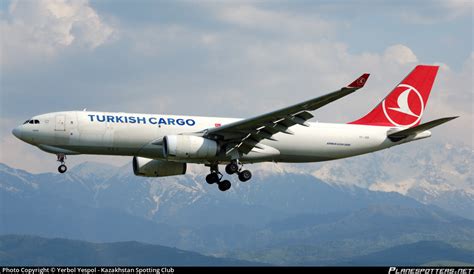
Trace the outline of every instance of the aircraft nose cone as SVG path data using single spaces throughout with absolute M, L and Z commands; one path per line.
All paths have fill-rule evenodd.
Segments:
M 12 130 L 12 134 L 19 139 L 21 139 L 21 130 L 17 127 Z

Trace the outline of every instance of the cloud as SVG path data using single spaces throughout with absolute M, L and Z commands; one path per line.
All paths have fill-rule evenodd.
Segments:
M 434 87 L 434 92 L 431 94 L 428 106 L 429 111 L 425 119 L 434 119 L 439 117 L 452 116 L 459 116 L 461 117 L 443 126 L 444 130 L 433 137 L 440 139 L 440 134 L 449 141 L 461 140 L 466 144 L 474 147 L 474 117 L 473 104 L 474 100 L 473 77 L 474 52 L 465 60 L 463 65 L 459 70 L 455 70 L 446 65 L 441 63 L 437 78 Z
M 203 36 L 191 29 L 178 25 L 156 25 L 152 26 L 145 26 L 140 28 L 139 30 L 135 29 L 128 29 L 123 33 L 132 44 L 133 53 L 139 56 L 158 57 L 162 57 L 187 48 L 191 45 L 194 47 L 199 46 L 201 43 L 206 44 L 212 43 L 212 37 L 208 35 L 207 36 Z
M 411 49 L 404 45 L 399 44 L 388 47 L 385 51 L 384 54 L 384 58 L 390 62 L 393 61 L 398 63 L 402 65 L 405 64 L 413 64 L 419 61 L 418 60 L 418 59 Z
M 93 49 L 105 43 L 113 37 L 114 29 L 103 21 L 99 16 L 89 5 L 88 0 L 76 0 L 72 1 L 62 0 L 51 0 L 23 1 L 13 0 L 10 5 L 7 13 L 3 14 L 0 23 L 2 35 L 8 39 L 2 39 L 1 48 L 0 64 L 10 66 L 14 65 L 27 66 L 31 60 L 40 59 L 48 59 L 54 56 L 60 51 L 66 48 L 74 47 L 82 49 Z
M 288 12 L 266 10 L 250 5 L 226 5 L 216 11 L 217 18 L 224 22 L 237 25 L 243 28 L 253 30 L 258 30 L 275 33 L 281 33 L 295 35 L 303 35 L 314 38 L 315 35 L 318 36 L 331 34 L 334 30 L 337 24 L 334 22 L 329 22 L 320 18 L 313 14 L 310 18 L 301 14 L 292 14 Z
M 444 1 L 434 1 L 418 2 L 419 5 L 409 5 L 397 11 L 403 22 L 414 24 L 430 25 L 438 23 L 448 22 L 464 16 L 472 16 L 474 4 L 471 0 L 446 0 Z

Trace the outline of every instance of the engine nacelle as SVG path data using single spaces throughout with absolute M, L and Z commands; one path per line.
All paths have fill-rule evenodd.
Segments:
M 217 155 L 218 150 L 218 146 L 215 141 L 200 137 L 196 136 L 188 135 L 168 135 L 163 138 L 163 153 L 166 158 L 175 159 L 199 159 L 213 157 Z
M 153 159 L 138 157 L 135 156 L 133 159 L 133 168 L 134 174 L 138 176 L 153 177 L 159 177 L 179 175 L 184 175 L 186 172 L 186 163 L 180 163 L 161 160 L 157 160 Z

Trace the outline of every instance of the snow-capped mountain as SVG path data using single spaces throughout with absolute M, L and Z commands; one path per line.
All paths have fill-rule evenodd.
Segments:
M 366 254 L 397 245 L 424 240 L 437 240 L 461 246 L 467 245 L 471 246 L 474 233 L 473 221 L 462 218 L 435 206 L 422 204 L 414 199 L 395 192 L 374 191 L 353 185 L 349 186 L 324 182 L 305 172 L 294 170 L 295 166 L 265 165 L 253 165 L 254 177 L 251 182 L 234 184 L 230 191 L 222 193 L 213 185 L 206 184 L 203 177 L 206 171 L 194 166 L 186 176 L 162 178 L 146 178 L 134 176 L 130 166 L 116 167 L 93 163 L 84 163 L 71 169 L 65 174 L 47 173 L 35 175 L 0 164 L 0 234 L 31 234 L 49 237 L 62 237 L 100 242 L 134 240 L 170 246 L 211 254 L 228 255 L 236 251 L 235 257 L 254 260 L 244 256 L 251 251 L 259 251 L 255 256 L 255 261 L 273 263 L 297 263 L 302 248 L 309 251 L 313 262 L 351 257 L 355 254 Z M 280 257 L 266 257 L 268 253 L 281 254 L 287 260 L 282 262 Z
M 269 219 L 273 217 L 256 210 L 256 206 L 264 206 L 268 209 L 274 207 L 274 199 L 282 198 L 286 193 L 299 193 L 301 201 L 313 199 L 310 194 L 296 188 L 306 187 L 303 183 L 316 182 L 318 192 L 323 190 L 323 185 L 327 184 L 341 189 L 346 193 L 353 191 L 360 192 L 364 189 L 379 192 L 395 192 L 415 199 L 423 204 L 432 204 L 467 218 L 474 219 L 474 187 L 472 165 L 474 158 L 473 150 L 466 146 L 424 142 L 417 144 L 413 143 L 383 151 L 348 159 L 320 163 L 302 164 L 281 164 L 269 163 L 250 165 L 254 178 L 248 183 L 235 182 L 229 192 L 221 193 L 216 187 L 205 184 L 204 179 L 208 169 L 198 165 L 190 165 L 185 176 L 154 178 L 135 177 L 130 163 L 122 167 L 86 162 L 72 168 L 65 174 L 50 173 L 34 175 L 0 165 L 0 171 L 5 179 L 0 181 L 0 187 L 8 191 L 29 193 L 37 188 L 40 183 L 46 181 L 50 182 L 41 184 L 43 190 L 60 195 L 67 193 L 75 201 L 92 205 L 124 209 L 131 214 L 158 221 L 162 218 L 172 218 L 182 222 L 194 220 L 194 216 L 180 216 L 176 214 L 193 205 L 196 210 L 219 207 L 221 211 L 222 222 L 228 221 L 232 212 L 248 212 L 248 220 Z M 279 205 L 279 210 L 292 212 L 290 204 L 286 209 Z M 299 203 L 295 201 L 293 206 Z
M 474 220 L 474 179 L 473 168 L 474 152 L 472 148 L 458 144 L 457 145 L 422 142 L 408 144 L 382 151 L 353 158 L 329 162 L 311 166 L 311 173 L 316 177 L 328 183 L 349 186 L 357 186 L 377 191 L 396 192 L 413 198 L 425 204 L 433 204 Z

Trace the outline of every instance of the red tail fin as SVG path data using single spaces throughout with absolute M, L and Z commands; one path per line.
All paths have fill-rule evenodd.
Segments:
M 358 124 L 380 126 L 394 126 L 413 127 L 420 123 L 422 115 L 427 104 L 428 98 L 438 70 L 438 66 L 419 65 L 398 85 L 394 88 L 390 94 L 369 113 L 363 117 L 349 124 Z

